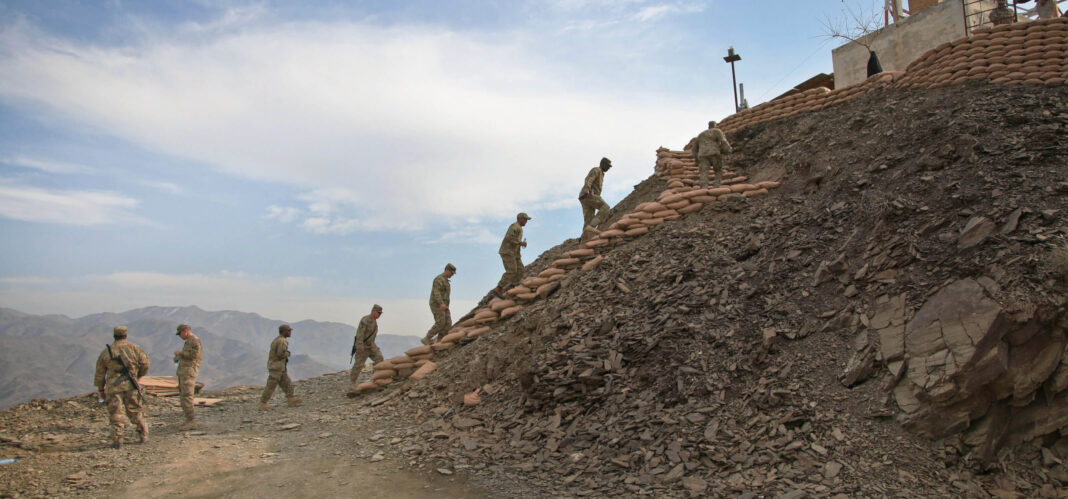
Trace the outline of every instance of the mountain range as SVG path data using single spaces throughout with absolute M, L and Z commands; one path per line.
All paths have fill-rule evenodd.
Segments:
M 182 307 L 147 307 L 120 313 L 101 313 L 73 319 L 62 315 L 31 315 L 7 308 L 0 309 L 0 410 L 37 397 L 58 398 L 91 391 L 96 359 L 107 344 L 112 342 L 112 327 L 122 325 L 129 327 L 129 340 L 141 346 L 151 358 L 151 375 L 174 375 L 173 352 L 181 349 L 183 341 L 175 335 L 176 325 L 187 322 L 204 344 L 204 357 L 198 380 L 211 390 L 237 385 L 263 384 L 266 378 L 266 358 L 268 348 L 283 321 L 265 318 L 257 314 L 234 311 L 207 311 L 194 306 Z M 349 368 L 348 356 L 356 328 L 347 324 L 306 320 L 290 324 L 294 329 L 289 348 L 293 353 L 289 366 L 291 378 L 300 379 Z M 387 358 L 419 344 L 419 339 L 412 336 L 378 334 L 377 343 Z

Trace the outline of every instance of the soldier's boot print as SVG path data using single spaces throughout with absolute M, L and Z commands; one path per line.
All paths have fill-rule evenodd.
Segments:
M 301 404 L 302 400 L 301 398 L 297 397 L 288 397 L 287 400 L 287 404 L 291 407 L 299 406 Z

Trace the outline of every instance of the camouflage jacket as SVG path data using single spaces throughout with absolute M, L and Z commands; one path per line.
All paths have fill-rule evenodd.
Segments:
M 360 320 L 355 338 L 355 343 L 358 348 L 367 348 L 373 345 L 378 332 L 377 321 L 370 314 L 365 316 Z
M 112 357 L 123 359 L 130 370 L 130 374 L 139 379 L 148 373 L 150 365 L 149 358 L 139 346 L 124 339 L 117 339 L 110 347 L 111 355 L 106 347 L 98 357 L 94 379 L 94 385 L 99 389 L 104 389 L 108 392 L 122 392 L 134 390 L 133 384 L 118 372 L 122 369 L 120 362 Z M 121 376 L 121 381 L 117 382 Z
M 433 281 L 429 302 L 430 308 L 436 310 L 441 305 L 445 305 L 447 308 L 450 304 L 450 298 L 451 288 L 449 279 L 442 273 L 437 276 Z
M 604 171 L 598 166 L 591 169 L 586 178 L 582 190 L 580 191 L 579 198 L 581 199 L 586 195 L 601 195 L 604 176 Z
M 732 153 L 732 149 L 723 132 L 717 128 L 711 128 L 700 133 L 695 139 L 693 151 L 695 158 L 713 156 Z
M 191 334 L 189 339 L 185 340 L 183 348 L 178 354 L 179 362 L 177 368 L 178 374 L 186 373 L 197 374 L 202 360 L 202 344 L 200 339 L 195 335 Z
M 499 255 L 519 255 L 520 251 L 520 244 L 522 240 L 522 236 L 523 230 L 518 221 L 510 225 L 503 240 L 499 250 Z
M 286 338 L 280 334 L 273 340 L 269 350 L 267 366 L 269 371 L 285 371 L 287 367 L 287 363 L 290 356 L 288 348 L 288 342 Z

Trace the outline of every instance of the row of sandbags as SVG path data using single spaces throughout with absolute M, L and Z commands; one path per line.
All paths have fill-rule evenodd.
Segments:
M 179 394 L 178 381 L 176 376 L 144 376 L 138 380 L 140 385 L 145 393 L 159 397 L 178 396 Z M 194 393 L 199 393 L 204 386 L 202 382 L 196 382 Z
M 437 364 L 432 361 L 435 349 L 430 346 L 421 346 L 407 350 L 404 355 L 398 356 L 374 364 L 371 380 L 360 384 L 354 389 L 357 393 L 373 391 L 389 385 L 396 381 L 401 381 L 407 379 L 420 380 L 437 370 Z

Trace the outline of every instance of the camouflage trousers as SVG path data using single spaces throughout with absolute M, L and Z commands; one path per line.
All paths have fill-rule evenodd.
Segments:
M 519 254 L 510 255 L 500 254 L 505 270 L 498 284 L 499 289 L 506 290 L 515 286 L 520 282 L 523 267 Z
M 610 206 L 606 203 L 600 195 L 589 194 L 584 199 L 580 200 L 583 212 L 584 226 L 590 226 L 592 221 L 592 227 L 597 228 L 610 217 L 611 210 Z
M 723 167 L 723 155 L 701 156 L 696 161 L 699 171 L 699 177 L 701 188 L 708 188 L 708 175 L 710 166 L 714 170 L 715 178 L 715 186 L 719 186 L 721 182 Z
M 143 415 L 142 403 L 139 393 L 135 390 L 108 392 L 106 397 L 113 442 L 122 442 L 123 432 L 127 418 L 137 429 L 139 435 L 148 438 L 148 426 Z
M 294 397 L 294 390 L 291 379 L 289 377 L 287 371 L 269 371 L 268 379 L 261 397 L 261 403 L 266 404 L 272 396 L 276 388 L 280 386 L 288 399 Z
M 432 341 L 437 337 L 439 339 L 444 336 L 452 325 L 451 314 L 448 308 L 442 310 L 432 307 L 431 309 L 434 319 L 434 324 L 426 334 L 425 339 L 428 343 Z
M 355 384 L 359 375 L 363 368 L 368 358 L 371 358 L 374 363 L 382 362 L 384 359 L 380 350 L 376 345 L 373 344 L 367 347 L 357 350 L 354 359 L 354 364 L 350 371 L 350 382 Z
M 190 373 L 178 372 L 178 384 L 180 399 L 180 404 L 186 420 L 190 421 L 194 420 L 194 398 L 197 373 L 193 372 Z

